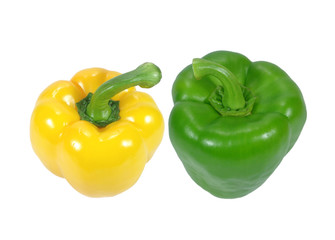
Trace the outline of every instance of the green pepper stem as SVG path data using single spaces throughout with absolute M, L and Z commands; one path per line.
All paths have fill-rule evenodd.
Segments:
M 161 76 L 161 71 L 157 66 L 152 63 L 147 62 L 141 65 L 134 70 L 115 77 L 107 81 L 100 86 L 93 95 L 90 102 L 87 107 L 87 114 L 91 117 L 96 121 L 100 121 L 107 120 L 111 114 L 111 109 L 108 103 L 111 98 L 120 92 L 131 87 L 138 85 L 143 88 L 150 88 L 160 82 Z
M 222 100 L 222 104 L 226 107 L 232 110 L 236 110 L 240 109 L 244 107 L 246 103 L 243 93 L 242 89 L 235 75 L 231 72 L 225 67 L 217 63 L 203 59 L 195 58 L 193 61 L 192 65 L 195 78 L 199 80 L 204 77 L 210 75 L 215 77 L 218 79 L 224 90 L 224 96 Z

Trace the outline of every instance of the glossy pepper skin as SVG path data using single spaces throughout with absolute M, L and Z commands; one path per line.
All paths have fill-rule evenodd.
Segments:
M 154 78 L 157 84 L 161 77 L 160 70 L 153 64 L 145 63 L 132 72 L 121 75 L 116 72 L 98 68 L 85 69 L 79 72 L 69 81 L 58 81 L 52 84 L 43 91 L 37 101 L 31 119 L 30 133 L 32 146 L 35 152 L 45 166 L 53 173 L 58 176 L 63 177 L 78 191 L 86 196 L 97 197 L 113 196 L 120 193 L 131 187 L 139 178 L 147 161 L 151 158 L 161 141 L 164 128 L 163 118 L 153 99 L 148 94 L 136 91 L 133 85 L 143 85 L 143 80 L 136 80 L 129 84 L 135 76 L 143 74 L 140 78 Z M 90 93 L 98 92 L 104 83 L 110 88 L 124 81 L 129 81 L 113 91 L 112 100 L 119 101 L 119 119 L 103 127 L 98 127 L 90 122 L 81 119 L 76 104 Z M 103 103 L 108 102 L 110 98 L 106 92 L 106 87 L 99 92 L 105 92 L 104 99 L 92 107 L 93 111 L 100 107 L 108 110 Z M 120 90 L 119 94 L 115 92 Z
M 274 171 L 284 157 L 296 142 L 306 120 L 306 109 L 303 97 L 298 87 L 284 71 L 275 65 L 265 61 L 252 62 L 246 57 L 238 53 L 223 51 L 209 53 L 201 59 L 196 59 L 179 74 L 174 83 L 172 91 L 174 106 L 171 112 L 169 122 L 169 131 L 170 139 L 187 172 L 197 184 L 215 196 L 222 198 L 236 198 L 244 196 L 261 186 Z

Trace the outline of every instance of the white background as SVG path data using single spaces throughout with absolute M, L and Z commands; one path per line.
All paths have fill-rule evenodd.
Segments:
M 0 24 L 1 28 L 0 49 L 1 71 L 0 116 L 1 144 L 0 181 L 1 186 L 0 211 L 0 239 L 335 239 L 335 186 L 334 140 L 335 40 L 334 36 L 335 10 L 330 1 L 194 1 L 62 1 L 5 1 L 0 2 Z M 200 188 L 188 176 L 169 141 L 167 124 L 169 113 L 172 107 L 171 88 L 176 75 L 195 57 L 200 57 L 214 50 L 228 50 L 242 53 L 254 61 L 263 60 L 273 62 L 285 70 L 299 86 L 304 96 L 308 111 L 308 120 L 296 144 L 265 184 L 252 193 L 240 199 L 228 200 L 216 198 Z M 130 71 L 145 61 L 152 61 L 162 69 L 163 77 L 160 84 L 146 91 L 154 97 L 164 116 L 166 125 L 164 138 L 155 155 L 147 165 L 139 181 L 130 190 L 111 198 L 88 198 L 78 193 L 63 179 L 56 177 L 46 170 L 32 150 L 29 137 L 29 120 L 37 97 L 44 88 L 56 80 L 69 79 L 79 70 L 90 67 L 101 67 L 122 72 Z

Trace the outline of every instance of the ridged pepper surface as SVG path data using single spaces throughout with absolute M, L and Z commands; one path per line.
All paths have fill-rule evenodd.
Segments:
M 193 64 L 186 67 L 177 77 L 174 83 L 172 91 L 174 106 L 171 112 L 169 122 L 169 131 L 170 139 L 187 172 L 197 184 L 215 196 L 223 198 L 235 198 L 244 196 L 261 186 L 274 171 L 297 140 L 306 120 L 306 109 L 303 97 L 298 87 L 284 71 L 275 65 L 265 61 L 252 62 L 246 57 L 237 53 L 225 51 L 217 51 L 209 54 L 200 59 L 194 59 Z
M 30 135 L 33 149 L 44 165 L 53 173 L 58 176 L 63 177 L 78 191 L 86 196 L 97 197 L 112 196 L 122 192 L 131 187 L 139 178 L 147 161 L 151 158 L 161 141 L 164 128 L 163 118 L 153 99 L 146 93 L 136 91 L 134 87 L 136 85 L 146 88 L 152 87 L 160 81 L 161 73 L 158 67 L 150 63 L 146 63 L 132 71 L 121 75 L 116 72 L 98 68 L 91 68 L 80 71 L 69 81 L 58 81 L 52 84 L 42 92 L 37 101 L 31 119 Z

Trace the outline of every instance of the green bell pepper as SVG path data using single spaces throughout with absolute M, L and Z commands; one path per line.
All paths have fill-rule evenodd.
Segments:
M 225 51 L 217 51 L 209 54 L 200 59 L 194 59 L 192 65 L 187 66 L 177 77 L 173 85 L 172 93 L 174 104 L 169 120 L 169 133 L 172 144 L 190 177 L 200 186 L 215 196 L 222 198 L 236 198 L 244 196 L 261 186 L 274 171 L 297 140 L 305 123 L 307 114 L 303 97 L 298 87 L 284 71 L 275 65 L 265 61 L 252 62 L 246 57 L 237 53 Z

